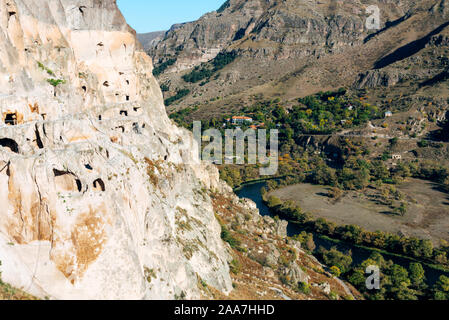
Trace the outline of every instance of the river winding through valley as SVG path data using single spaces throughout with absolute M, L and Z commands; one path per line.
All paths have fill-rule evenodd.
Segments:
M 326 239 L 316 233 L 312 233 L 314 237 L 317 250 L 320 246 L 329 249 L 334 247 L 343 252 L 352 251 L 353 264 L 356 265 L 364 261 L 369 258 L 373 251 L 350 244 L 351 243 L 336 242 Z M 251 183 L 243 185 L 240 189 L 236 190 L 236 194 L 241 198 L 248 198 L 255 202 L 262 216 L 269 216 L 274 217 L 273 213 L 270 210 L 264 203 L 262 198 L 261 189 L 266 186 L 266 182 L 261 182 Z M 433 285 L 438 280 L 441 275 L 449 276 L 449 272 L 445 272 L 431 267 L 425 264 L 423 264 L 428 284 Z M 387 260 L 391 260 L 396 264 L 400 265 L 408 269 L 410 263 L 415 261 L 414 260 L 394 255 L 383 253 L 380 254 Z M 290 222 L 289 221 L 287 233 L 289 237 L 295 236 L 305 230 L 298 225 Z

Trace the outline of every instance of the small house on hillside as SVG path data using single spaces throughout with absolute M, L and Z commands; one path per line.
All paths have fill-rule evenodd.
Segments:
M 393 115 L 394 114 L 390 111 L 386 111 L 385 114 L 385 118 L 392 117 Z
M 253 121 L 253 119 L 249 117 L 243 116 L 235 116 L 233 117 L 232 118 L 232 124 L 237 124 L 252 123 Z

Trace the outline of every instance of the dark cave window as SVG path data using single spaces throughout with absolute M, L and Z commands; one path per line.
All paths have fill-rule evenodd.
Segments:
M 7 138 L 3 138 L 1 139 L 0 140 L 0 146 L 4 147 L 9 148 L 12 152 L 19 153 L 19 148 L 17 142 L 11 139 Z
M 5 124 L 8 125 L 17 125 L 17 115 L 14 113 L 8 113 L 7 115 L 6 113 L 5 120 Z
M 102 192 L 106 191 L 105 190 L 105 185 L 102 179 L 98 179 L 94 181 L 93 185 L 94 189 L 101 189 Z

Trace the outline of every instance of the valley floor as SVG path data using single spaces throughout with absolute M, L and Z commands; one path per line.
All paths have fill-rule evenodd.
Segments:
M 409 179 L 396 188 L 405 195 L 408 205 L 407 213 L 403 216 L 394 215 L 389 207 L 376 201 L 372 190 L 368 190 L 364 193 L 349 190 L 338 202 L 328 198 L 328 187 L 308 184 L 293 185 L 272 191 L 269 195 L 277 197 L 283 200 L 291 200 L 296 202 L 304 211 L 309 212 L 316 218 L 323 218 L 341 225 L 354 224 L 370 231 L 382 231 L 412 237 L 431 239 L 435 245 L 439 244 L 441 239 L 449 241 L 449 202 L 448 195 L 440 191 L 437 185 L 431 182 L 417 179 Z

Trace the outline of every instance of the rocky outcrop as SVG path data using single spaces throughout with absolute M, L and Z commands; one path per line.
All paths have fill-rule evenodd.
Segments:
M 315 259 L 302 251 L 299 242 L 287 238 L 287 222 L 261 216 L 254 202 L 240 199 L 220 180 L 217 168 L 200 162 L 192 134 L 177 127 L 167 117 L 160 89 L 152 73 L 152 63 L 121 15 L 114 0 L 62 0 L 50 1 L 0 0 L 0 91 L 0 202 L 0 273 L 2 281 L 39 298 L 62 299 L 91 299 L 266 298 L 307 298 L 296 289 L 298 281 L 318 283 L 324 279 L 330 282 L 334 290 L 341 292 L 341 285 L 322 272 Z M 224 229 L 235 239 L 232 246 L 222 240 Z M 329 299 L 318 291 L 309 296 L 315 299 Z
M 327 299 L 332 298 L 327 291 L 323 292 L 319 286 L 324 283 L 341 297 L 352 298 L 360 298 L 360 294 L 353 288 L 347 285 L 324 270 L 324 266 L 314 257 L 303 250 L 300 241 L 287 237 L 287 222 L 279 219 L 266 216 L 261 216 L 254 202 L 244 199 L 240 199 L 230 191 L 223 190 L 223 192 L 212 192 L 211 197 L 215 211 L 219 220 L 232 242 L 234 249 L 231 253 L 233 259 L 231 263 L 232 277 L 235 289 L 229 297 L 237 299 L 313 299 Z M 310 292 L 304 292 L 299 288 L 305 285 L 311 288 Z M 223 298 L 221 295 L 215 298 Z
M 397 84 L 401 80 L 400 75 L 396 72 L 390 72 L 375 70 L 370 70 L 360 76 L 356 83 L 356 88 L 374 88 L 382 86 L 385 87 L 391 87 Z
M 446 70 L 449 64 L 449 60 L 446 56 L 447 48 L 449 44 L 449 23 L 446 21 L 425 36 L 417 40 L 410 42 L 379 60 L 375 64 L 376 68 L 360 74 L 354 85 L 357 89 L 368 88 L 387 87 L 389 88 L 406 81 L 411 81 L 414 83 L 421 82 L 421 86 L 429 86 L 445 80 L 446 76 Z
M 198 22 L 187 23 L 174 25 L 166 34 L 164 40 L 157 44 L 155 48 L 149 50 L 150 55 L 154 57 L 154 62 L 161 63 L 176 56 L 177 62 L 171 70 L 181 71 L 192 67 L 212 59 L 221 51 L 235 40 L 249 33 L 254 28 L 255 22 L 264 12 L 264 9 L 267 5 L 267 1 L 251 0 L 252 1 L 231 0 L 218 11 L 209 13 L 200 18 Z
M 154 57 L 156 65 L 176 56 L 177 62 L 168 72 L 181 71 L 210 60 L 215 57 L 218 52 L 232 48 L 241 48 L 241 54 L 278 60 L 302 57 L 311 55 L 318 56 L 331 52 L 335 53 L 342 51 L 345 47 L 361 44 L 366 36 L 365 21 L 367 16 L 365 11 L 366 7 L 359 1 L 342 2 L 328 1 L 319 2 L 309 1 L 229 0 L 218 10 L 205 15 L 195 22 L 181 24 L 173 26 L 162 41 L 154 48 L 149 50 L 150 55 Z M 403 15 L 413 4 L 394 1 L 378 2 L 381 8 L 388 12 L 387 16 L 395 17 Z
M 201 164 L 196 155 L 193 139 L 189 133 L 174 126 L 166 115 L 159 86 L 152 75 L 152 62 L 137 42 L 134 31 L 129 28 L 113 0 L 62 0 L 50 1 L 0 0 L 0 89 L 0 104 L 2 119 L 0 126 L 0 253 L 2 280 L 37 296 L 62 299 L 172 299 L 176 297 L 199 298 L 198 278 L 226 294 L 232 290 L 228 264 L 229 255 L 220 237 L 220 226 L 216 220 L 210 198 L 203 190 L 222 188 L 215 168 Z

